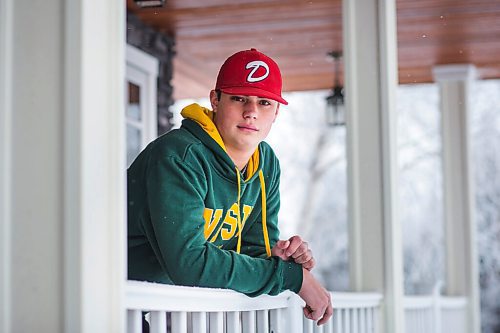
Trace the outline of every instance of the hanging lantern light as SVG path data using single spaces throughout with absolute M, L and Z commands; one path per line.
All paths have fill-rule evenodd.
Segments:
M 135 4 L 141 8 L 146 8 L 161 7 L 165 4 L 165 0 L 134 0 Z
M 344 93 L 344 87 L 340 84 L 339 75 L 339 62 L 342 55 L 341 51 L 332 51 L 327 54 L 332 57 L 334 61 L 334 85 L 332 91 L 330 95 L 326 97 L 327 104 L 326 109 L 326 115 L 327 123 L 332 126 L 345 126 L 345 116 Z

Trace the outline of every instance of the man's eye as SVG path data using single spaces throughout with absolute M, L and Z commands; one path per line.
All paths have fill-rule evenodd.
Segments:
M 244 98 L 240 96 L 231 96 L 231 100 L 241 102 L 245 101 L 244 100 Z
M 270 101 L 266 100 L 261 100 L 260 103 L 262 105 L 268 106 L 271 105 Z

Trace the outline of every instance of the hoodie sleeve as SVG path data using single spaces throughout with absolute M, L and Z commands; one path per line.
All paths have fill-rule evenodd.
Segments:
M 147 174 L 147 194 L 151 220 L 143 222 L 146 236 L 159 262 L 174 284 L 181 285 L 232 289 L 253 296 L 264 294 L 274 295 L 288 289 L 298 291 L 302 283 L 302 267 L 293 263 L 285 262 L 277 258 L 256 258 L 219 248 L 205 240 L 203 232 L 204 228 L 203 211 L 207 186 L 205 177 L 175 157 L 162 157 L 150 162 Z

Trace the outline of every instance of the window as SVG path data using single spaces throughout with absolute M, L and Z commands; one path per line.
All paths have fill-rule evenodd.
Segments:
M 152 140 L 157 137 L 157 106 L 156 99 L 158 67 L 158 60 L 150 55 L 134 47 L 127 45 L 126 54 L 126 75 L 127 85 L 126 100 L 126 127 L 127 149 L 127 167 L 130 165 L 143 148 Z

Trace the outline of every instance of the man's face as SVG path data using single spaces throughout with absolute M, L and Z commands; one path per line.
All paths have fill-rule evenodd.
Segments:
M 260 142 L 266 138 L 278 114 L 279 107 L 279 103 L 271 99 L 253 96 L 233 95 L 222 93 L 220 100 L 217 100 L 217 95 L 215 91 L 211 91 L 210 98 L 213 110 L 215 113 L 214 122 L 221 136 L 228 151 L 242 151 L 252 153 L 256 148 Z

